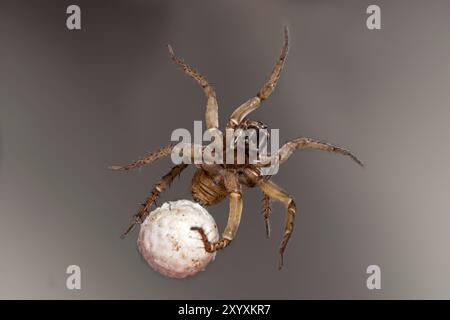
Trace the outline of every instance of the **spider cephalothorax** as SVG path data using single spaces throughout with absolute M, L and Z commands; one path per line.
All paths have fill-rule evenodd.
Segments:
M 293 230 L 296 207 L 294 200 L 290 195 L 270 180 L 271 176 L 261 174 L 263 168 L 267 167 L 268 160 L 274 160 L 277 164 L 281 164 L 287 160 L 295 150 L 309 148 L 327 151 L 349 156 L 360 165 L 363 164 L 347 150 L 310 138 L 297 138 L 286 143 L 279 149 L 266 157 L 265 161 L 249 162 L 247 153 L 243 164 L 234 161 L 230 163 L 195 164 L 197 170 L 192 179 L 191 189 L 193 198 L 204 205 L 213 205 L 229 197 L 229 216 L 227 225 L 221 237 L 218 241 L 211 243 L 202 229 L 195 226 L 191 229 L 198 231 L 208 253 L 224 248 L 229 245 L 234 238 L 240 223 L 243 206 L 242 193 L 242 186 L 260 188 L 264 195 L 264 218 L 267 236 L 270 236 L 269 220 L 271 199 L 279 201 L 287 207 L 287 215 L 284 235 L 280 248 L 280 268 L 283 263 L 283 255 Z M 240 129 L 245 130 L 254 129 L 258 133 L 268 128 L 263 122 L 247 119 L 248 115 L 260 106 L 262 102 L 268 98 L 273 91 L 280 76 L 288 51 L 288 31 L 285 27 L 284 34 L 284 44 L 278 60 L 265 84 L 256 95 L 238 107 L 230 116 L 226 128 L 236 130 Z M 170 45 L 169 48 L 170 57 L 185 73 L 191 77 L 202 87 L 207 99 L 205 119 L 207 129 L 219 130 L 218 106 L 215 91 L 205 78 L 194 69 L 176 57 Z M 177 164 L 156 184 L 150 195 L 142 205 L 130 226 L 123 235 L 128 233 L 135 224 L 142 222 L 157 198 L 188 165 L 194 161 Z M 149 164 L 163 157 L 169 156 L 176 147 L 171 144 L 126 166 L 113 166 L 109 168 L 116 170 L 128 170 Z M 223 145 L 225 155 L 230 146 L 226 141 Z M 201 148 L 201 154 L 205 156 L 205 149 Z M 250 143 L 245 139 L 247 147 Z

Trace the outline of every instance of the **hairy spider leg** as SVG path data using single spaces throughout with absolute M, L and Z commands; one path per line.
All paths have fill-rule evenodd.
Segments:
M 175 145 L 171 144 L 168 145 L 160 149 L 155 152 L 150 153 L 143 158 L 135 161 L 127 165 L 123 166 L 109 166 L 108 168 L 112 170 L 117 170 L 126 171 L 140 167 L 151 163 L 159 159 L 170 155 Z
M 209 241 L 203 228 L 194 225 L 191 229 L 197 231 L 200 235 L 206 251 L 209 252 L 214 252 L 218 250 L 222 249 L 228 246 L 234 238 L 237 232 L 240 223 L 242 212 L 243 205 L 241 189 L 237 176 L 233 173 L 229 172 L 228 174 L 225 174 L 225 185 L 228 192 L 229 202 L 229 215 L 227 225 L 221 237 L 218 241 L 214 242 Z
M 270 224 L 270 220 L 269 220 L 271 212 L 270 201 L 271 203 L 271 198 L 266 194 L 264 194 L 263 201 L 263 216 L 265 225 L 266 233 L 266 237 L 269 238 L 270 238 L 271 231 Z
M 285 230 L 283 238 L 280 247 L 279 251 L 280 255 L 279 265 L 279 269 L 281 269 L 283 265 L 283 257 L 288 243 L 293 231 L 296 212 L 296 206 L 293 198 L 278 186 L 274 183 L 268 180 L 262 179 L 258 183 L 258 187 L 268 196 L 284 204 L 287 208 L 287 215 L 285 225 Z
M 354 161 L 358 164 L 363 167 L 364 165 L 362 161 L 360 160 L 348 150 L 335 146 L 331 144 L 314 139 L 308 138 L 298 138 L 290 141 L 286 143 L 280 148 L 275 156 L 279 158 L 278 159 L 280 164 L 284 162 L 292 155 L 294 151 L 308 148 L 331 152 L 343 155 L 348 156 Z
M 189 165 L 185 164 L 180 164 L 175 166 L 171 169 L 169 173 L 162 177 L 160 181 L 153 187 L 151 194 L 147 198 L 140 208 L 137 214 L 135 214 L 134 219 L 126 231 L 122 234 L 121 238 L 124 238 L 132 229 L 136 224 L 142 223 L 146 216 L 149 212 L 149 210 L 160 194 L 168 188 L 176 177 L 181 174 L 181 172 Z
M 269 77 L 264 85 L 257 94 L 256 96 L 251 98 L 238 107 L 231 115 L 228 124 L 228 126 L 233 128 L 240 124 L 243 119 L 250 113 L 256 109 L 261 105 L 262 101 L 266 100 L 271 94 L 274 90 L 278 81 L 287 56 L 289 45 L 289 40 L 288 29 L 286 26 L 284 29 L 284 44 L 280 55 Z
M 184 72 L 187 75 L 194 79 L 202 88 L 207 99 L 206 111 L 205 116 L 206 125 L 207 129 L 218 128 L 219 124 L 218 119 L 218 105 L 214 88 L 210 85 L 206 79 L 192 67 L 185 63 L 183 61 L 176 57 L 172 47 L 168 45 L 169 54 L 174 63 L 180 67 Z

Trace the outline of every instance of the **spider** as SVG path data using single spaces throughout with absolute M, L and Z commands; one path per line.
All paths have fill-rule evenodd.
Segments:
M 192 230 L 198 231 L 207 252 L 214 252 L 228 246 L 234 239 L 240 223 L 243 207 L 242 187 L 257 187 L 263 191 L 263 215 L 267 237 L 270 238 L 270 229 L 269 218 L 271 211 L 271 200 L 276 200 L 284 204 L 287 209 L 287 215 L 284 232 L 279 251 L 279 268 L 283 267 L 283 256 L 293 231 L 296 212 L 296 205 L 292 197 L 280 187 L 270 180 L 271 176 L 261 176 L 262 163 L 251 164 L 247 163 L 241 164 L 234 163 L 230 164 L 194 164 L 197 168 L 191 183 L 191 192 L 194 200 L 206 206 L 217 204 L 227 197 L 229 198 L 229 215 L 226 227 L 220 239 L 210 243 L 204 230 L 193 225 Z M 245 102 L 233 111 L 225 128 L 238 129 L 254 128 L 258 130 L 267 127 L 263 122 L 250 120 L 246 117 L 253 111 L 260 107 L 261 103 L 269 97 L 275 88 L 287 56 L 289 44 L 288 28 L 284 27 L 284 43 L 279 57 L 273 69 L 265 83 L 256 95 Z M 207 99 L 205 119 L 207 129 L 219 130 L 218 105 L 215 90 L 202 75 L 193 68 L 178 58 L 169 44 L 168 46 L 169 53 L 172 61 L 200 85 Z M 284 162 L 297 150 L 309 148 L 322 150 L 348 156 L 363 167 L 362 162 L 348 150 L 311 138 L 300 137 L 287 142 L 270 157 L 275 158 L 279 164 Z M 134 219 L 122 237 L 129 233 L 134 226 L 142 222 L 160 194 L 168 188 L 175 178 L 180 175 L 182 171 L 189 166 L 185 162 L 173 167 L 154 187 L 150 194 L 135 215 Z M 110 166 L 111 170 L 129 170 L 149 164 L 159 159 L 170 155 L 174 148 L 172 143 L 125 166 Z

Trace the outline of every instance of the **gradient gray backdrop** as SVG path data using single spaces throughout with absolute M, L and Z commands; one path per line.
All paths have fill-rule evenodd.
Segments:
M 58 1 L 18 1 L 0 1 L 0 298 L 137 298 L 141 299 L 252 298 L 294 299 L 301 298 L 450 298 L 450 146 L 448 140 L 450 133 L 450 3 L 446 1 Z M 273 237 L 266 241 L 261 211 L 261 192 L 253 189 L 245 192 L 243 220 L 236 239 L 203 273 L 183 281 L 164 278 L 145 265 L 136 249 L 136 230 L 124 241 L 119 236 L 158 178 L 167 172 L 171 164 L 169 159 L 130 173 L 109 172 L 107 165 L 127 163 L 167 143 L 174 128 L 192 128 L 194 120 L 202 120 L 205 102 L 201 89 L 171 64 L 165 46 L 171 42 L 178 54 L 208 77 L 217 89 L 222 124 L 237 105 L 256 93 L 270 71 L 281 49 L 283 24 L 290 27 L 292 43 L 285 70 L 274 94 L 252 117 L 280 129 L 282 141 L 301 136 L 318 138 L 352 149 L 367 165 L 363 170 L 345 157 L 314 151 L 298 151 L 273 179 L 292 194 L 299 208 L 294 235 L 287 251 L 284 270 L 277 271 L 278 247 L 282 236 L 285 208 L 275 203 L 272 218 Z M 163 196 L 160 202 L 189 197 L 190 169 Z M 82 11 L 82 31 L 67 31 L 65 9 L 70 4 L 80 4 Z M 366 7 L 372 3 L 382 6 L 382 31 L 369 31 L 366 27 Z M 382 291 L 369 291 L 366 287 L 366 268 L 373 263 L 382 267 Z M 78 264 L 82 271 L 82 291 L 66 290 L 66 269 L 69 264 Z M 210 208 L 222 231 L 227 218 L 227 202 Z

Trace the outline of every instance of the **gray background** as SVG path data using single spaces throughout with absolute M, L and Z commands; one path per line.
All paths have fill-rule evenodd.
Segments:
M 0 1 L 0 298 L 140 298 L 144 299 L 249 298 L 295 299 L 300 298 L 450 298 L 450 203 L 450 149 L 448 145 L 450 108 L 450 28 L 449 1 L 42 1 Z M 283 166 L 274 180 L 292 194 L 299 208 L 294 235 L 287 251 L 284 270 L 277 271 L 278 247 L 282 236 L 285 208 L 275 203 L 272 218 L 273 237 L 266 241 L 261 213 L 261 192 L 253 189 L 245 192 L 243 220 L 235 242 L 218 256 L 205 272 L 189 279 L 175 280 L 162 277 L 144 264 L 136 249 L 136 230 L 124 241 L 119 236 L 158 178 L 169 170 L 170 159 L 131 173 L 109 172 L 107 165 L 126 163 L 168 143 L 173 128 L 190 128 L 203 117 L 205 100 L 200 89 L 170 63 L 165 46 L 171 42 L 178 54 L 208 77 L 217 89 L 222 126 L 235 107 L 257 92 L 281 51 L 283 24 L 290 26 L 292 44 L 287 64 L 275 93 L 252 117 L 280 129 L 282 141 L 301 136 L 319 138 L 352 149 L 367 165 L 363 170 L 346 158 L 317 151 L 299 151 Z M 65 28 L 66 7 L 74 2 L 82 7 L 82 31 L 71 32 Z M 190 169 L 159 201 L 189 198 Z M 82 268 L 82 291 L 70 291 L 65 288 L 66 266 L 76 264 Z M 378 4 L 382 10 L 382 31 L 368 31 L 365 25 L 367 5 Z M 382 291 L 369 291 L 366 287 L 366 268 L 375 263 L 382 269 Z M 222 231 L 227 217 L 227 202 L 210 208 Z

